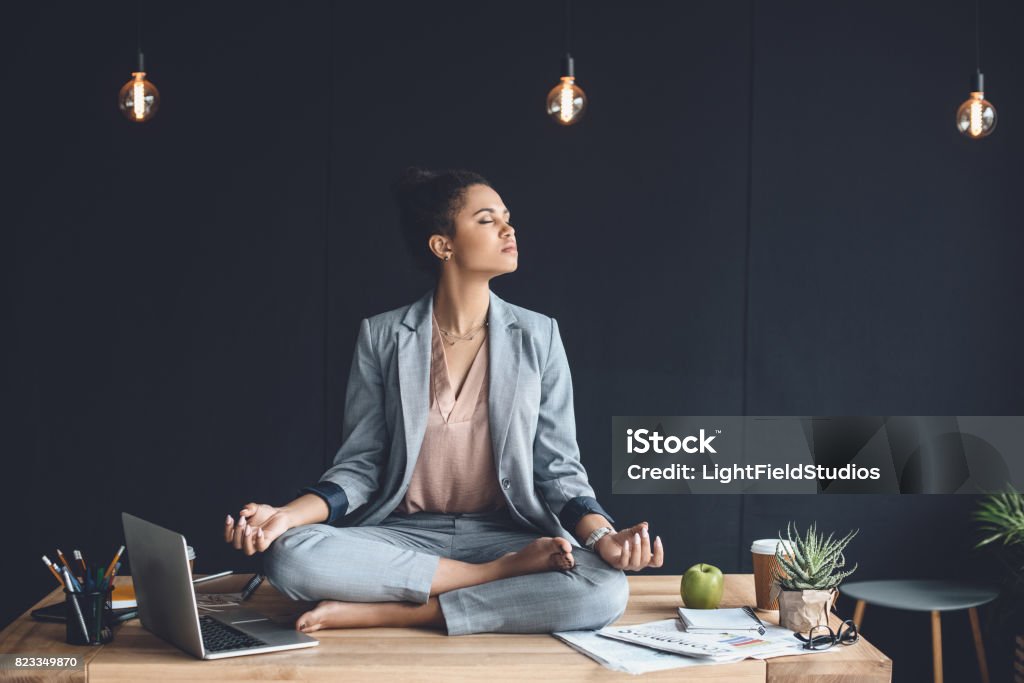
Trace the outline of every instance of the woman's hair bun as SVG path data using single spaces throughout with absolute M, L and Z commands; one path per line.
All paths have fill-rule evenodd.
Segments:
M 405 167 L 391 187 L 399 212 L 399 218 L 403 233 L 412 254 L 420 265 L 428 269 L 438 264 L 438 260 L 430 251 L 427 244 L 430 235 L 437 233 L 454 236 L 453 216 L 460 207 L 465 190 L 475 184 L 491 185 L 488 181 L 477 173 L 461 169 L 429 170 L 414 166 Z

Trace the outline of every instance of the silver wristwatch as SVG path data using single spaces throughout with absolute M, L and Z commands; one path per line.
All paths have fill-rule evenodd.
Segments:
M 593 550 L 598 540 L 610 533 L 615 533 L 613 528 L 606 526 L 597 528 L 589 535 L 585 542 L 585 547 L 590 550 Z

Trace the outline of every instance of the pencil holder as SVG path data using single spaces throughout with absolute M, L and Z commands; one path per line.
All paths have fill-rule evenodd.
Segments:
M 112 596 L 113 588 L 103 591 L 81 592 L 71 592 L 65 589 L 66 625 L 66 643 L 78 645 L 99 645 L 108 643 L 113 640 Z

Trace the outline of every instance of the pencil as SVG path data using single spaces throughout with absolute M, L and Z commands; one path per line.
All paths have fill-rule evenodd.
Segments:
M 67 587 L 63 579 L 57 571 L 54 565 L 47 556 L 43 555 L 42 559 L 45 564 L 50 571 L 58 581 L 62 587 Z
M 109 577 L 115 566 L 119 560 L 126 546 L 121 545 L 119 549 L 114 556 L 104 574 L 104 577 Z
M 114 582 L 122 563 L 119 561 L 115 566 L 113 571 L 110 575 L 108 579 L 105 579 L 105 589 L 114 585 Z
M 74 558 L 79 562 L 82 567 L 83 571 L 87 571 L 88 569 L 87 565 L 84 559 L 84 556 L 79 549 L 74 549 L 73 554 Z
M 58 547 L 56 551 L 58 558 L 63 565 L 63 566 L 67 567 L 69 571 L 73 571 L 70 566 L 62 552 Z

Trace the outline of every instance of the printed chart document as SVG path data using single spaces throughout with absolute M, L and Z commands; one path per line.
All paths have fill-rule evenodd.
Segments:
M 609 639 L 592 630 L 578 630 L 552 633 L 555 637 L 609 669 L 634 675 L 657 671 L 687 667 L 702 666 L 724 662 L 710 659 L 689 657 L 652 649 L 645 646 Z M 736 657 L 728 661 L 740 661 L 743 657 Z
M 688 633 L 679 619 L 667 619 L 638 625 L 607 627 L 597 631 L 599 635 L 670 652 L 696 657 L 719 658 L 727 659 L 735 656 L 763 659 L 776 656 L 822 653 L 830 650 L 805 650 L 790 630 L 772 625 L 765 625 L 765 635 L 748 632 L 707 634 L 703 633 L 698 634 Z
M 196 593 L 197 609 L 204 612 L 221 612 L 230 607 L 236 607 L 242 605 L 241 592 L 237 593 Z
M 803 649 L 790 631 L 770 624 L 763 625 L 767 633 L 762 635 L 750 632 L 710 634 L 688 634 L 680 619 L 673 618 L 627 626 L 607 627 L 597 631 L 578 631 L 558 632 L 553 635 L 610 669 L 635 674 L 674 668 L 736 662 L 746 658 L 763 659 L 786 655 L 820 654 L 834 650 L 815 651 Z

